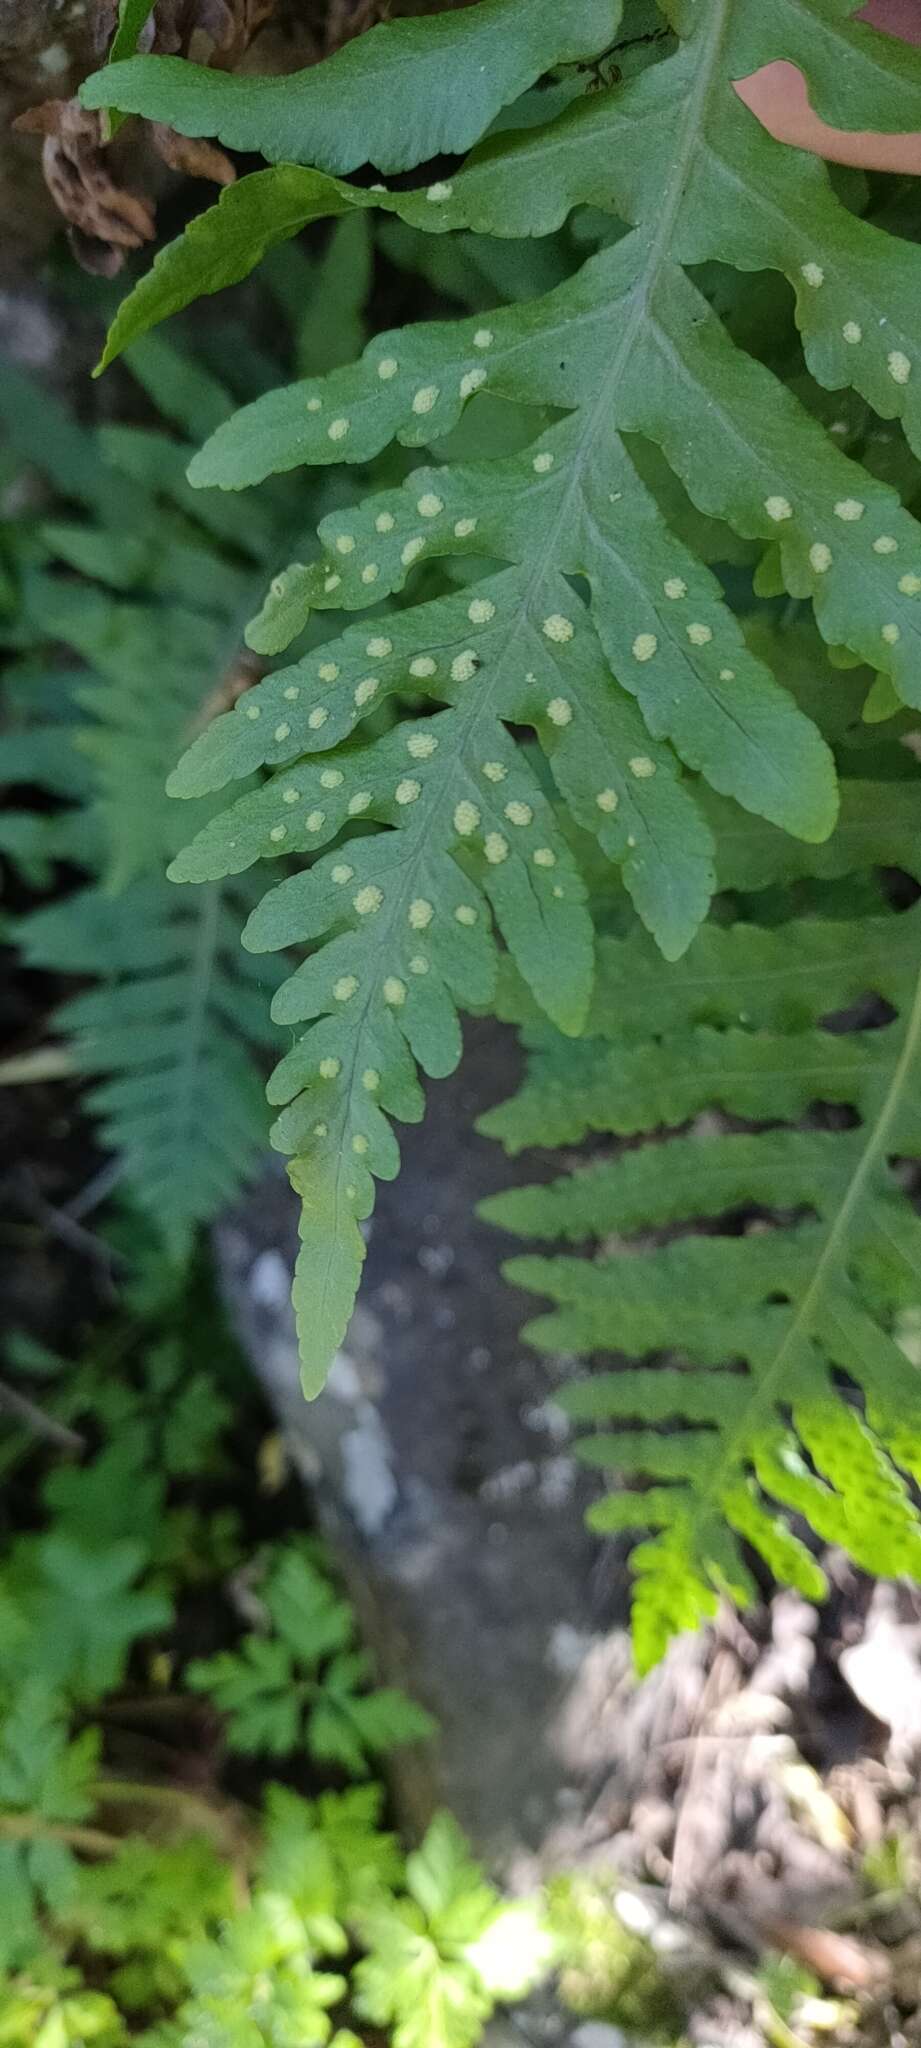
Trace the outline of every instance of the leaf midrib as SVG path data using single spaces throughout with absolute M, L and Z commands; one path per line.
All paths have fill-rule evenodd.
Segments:
M 804 1337 L 808 1340 L 814 1325 L 815 1309 L 833 1271 L 868 1181 L 880 1159 L 905 1086 L 921 1042 L 921 973 L 919 969 L 903 1044 L 882 1104 L 827 1236 L 813 1273 L 773 1359 L 758 1376 L 753 1395 L 742 1418 L 731 1431 L 721 1436 L 719 1469 L 705 1488 L 694 1494 L 694 1521 L 704 1521 L 718 1509 L 728 1467 L 743 1470 L 752 1433 L 760 1418 L 773 1412 L 792 1348 Z

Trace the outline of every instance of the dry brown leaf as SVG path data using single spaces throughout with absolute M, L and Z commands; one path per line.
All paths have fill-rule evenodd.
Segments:
M 234 68 L 258 29 L 274 12 L 275 0 L 159 0 L 154 16 L 155 28 L 153 47 L 156 54 L 180 54 L 194 61 L 228 69 Z
M 170 168 L 187 176 L 204 179 L 225 186 L 236 180 L 236 170 L 230 159 L 222 149 L 202 139 L 184 137 L 165 124 L 149 123 L 149 130 L 153 144 L 161 158 Z
M 826 1929 L 803 1925 L 795 1921 L 778 1918 L 763 1918 L 758 1921 L 759 1932 L 772 1946 L 800 1962 L 824 1983 L 852 1990 L 878 1989 L 889 1980 L 890 1973 L 889 1960 L 883 1950 Z
M 42 166 L 47 187 L 69 227 L 75 253 L 85 268 L 113 277 L 121 267 L 125 252 L 139 247 L 156 236 L 152 202 L 118 185 L 110 174 L 102 148 L 103 118 L 100 113 L 83 109 L 76 99 L 46 101 L 20 114 L 13 125 L 18 131 L 43 135 Z
M 118 19 L 118 7 L 117 0 L 97 0 L 92 15 L 92 25 L 93 47 L 102 59 L 105 55 L 115 31 Z
M 83 268 L 112 277 L 121 269 L 125 252 L 156 238 L 154 201 L 127 189 L 112 173 L 104 151 L 105 117 L 101 112 L 84 110 L 76 99 L 53 99 L 26 110 L 13 125 L 22 132 L 42 136 L 42 170 L 53 200 L 66 222 L 74 251 Z M 159 54 L 176 54 L 224 69 L 234 69 L 258 30 L 274 12 L 276 0 L 158 0 L 141 41 Z M 183 137 L 164 124 L 149 124 L 152 143 L 163 161 L 176 172 L 226 186 L 235 181 L 236 171 L 227 153 L 208 141 Z M 96 0 L 94 30 L 100 52 L 107 46 L 118 15 L 114 0 Z
M 325 32 L 325 46 L 327 54 L 333 53 L 347 42 L 364 33 L 382 19 L 387 11 L 385 0 L 329 0 Z
M 243 694 L 255 684 L 262 680 L 267 672 L 267 665 L 249 649 L 241 647 L 235 655 L 226 673 L 202 704 L 191 729 L 193 734 L 202 730 L 218 715 L 232 708 Z

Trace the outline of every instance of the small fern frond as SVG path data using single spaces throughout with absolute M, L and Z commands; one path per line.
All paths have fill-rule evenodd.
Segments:
M 187 1252 L 195 1225 L 216 1215 L 256 1164 L 268 1127 L 258 1055 L 277 1044 L 266 1010 L 278 977 L 239 953 L 239 931 L 255 899 L 244 883 L 182 896 L 167 882 L 165 868 L 180 839 L 177 810 L 165 794 L 166 773 L 207 700 L 239 658 L 239 634 L 259 578 L 286 528 L 284 495 L 240 535 L 186 483 L 183 445 L 162 432 L 111 427 L 104 430 L 106 463 L 101 466 L 91 437 L 62 415 L 59 446 L 47 448 L 36 423 L 44 398 L 20 376 L 15 381 L 14 442 L 82 510 L 80 520 L 57 516 L 33 534 L 21 590 L 22 616 L 47 666 L 32 657 L 5 679 L 4 781 L 41 787 L 65 806 L 18 814 L 35 831 L 13 833 L 13 849 L 45 884 L 55 859 L 85 870 L 86 884 L 14 920 L 9 929 L 25 963 L 87 984 L 55 1011 L 54 1027 L 66 1035 L 75 1070 L 90 1077 L 86 1105 L 98 1117 L 102 1139 L 122 1160 L 125 1186 L 177 1257 Z M 223 417 L 231 402 L 201 369 L 158 341 L 146 344 L 139 361 L 167 411 Z M 80 664 L 51 670 L 46 649 L 59 642 L 80 657 Z M 50 573 L 60 563 L 79 576 Z
M 239 958 L 240 907 L 231 891 L 206 890 L 193 902 L 178 898 L 165 879 L 156 876 L 130 883 L 112 897 L 93 886 L 19 920 L 14 930 L 25 965 L 93 977 L 96 984 L 63 1003 L 55 1013 L 55 1028 L 69 1039 L 75 1070 L 93 1078 L 85 1102 L 99 1122 L 101 1140 L 123 1161 L 126 1182 L 137 1205 L 150 1213 L 173 1256 L 187 1253 L 195 1225 L 216 1215 L 255 1168 L 266 1133 L 263 1087 L 251 1050 L 268 1038 L 264 977 L 259 986 Z
M 592 1256 L 516 1257 L 505 1268 L 512 1282 L 555 1302 L 526 1332 L 541 1350 L 616 1353 L 648 1361 L 568 1385 L 559 1397 L 573 1419 L 602 1425 L 578 1447 L 585 1460 L 629 1482 L 590 1511 L 598 1531 L 647 1531 L 634 1553 L 636 1655 L 644 1669 L 660 1655 L 670 1635 L 713 1611 L 720 1592 L 747 1603 L 756 1593 L 741 1547 L 750 1544 L 777 1577 L 819 1597 L 824 1574 L 784 1517 L 796 1514 L 871 1572 L 921 1576 L 921 1522 L 905 1479 L 921 1480 L 921 1388 L 911 1342 L 921 1268 L 921 1234 L 906 1163 L 921 1157 L 917 1096 L 921 1053 L 921 919 L 918 908 L 889 911 L 880 898 L 879 914 L 858 919 L 797 915 L 766 929 L 748 921 L 702 930 L 679 966 L 666 968 L 643 934 L 601 941 L 596 997 L 587 1038 L 576 1047 L 531 1024 L 528 1075 L 519 1095 L 481 1121 L 512 1152 L 529 1143 L 573 1145 L 592 1132 L 653 1140 L 548 1183 L 491 1198 L 484 1214 L 512 1233 L 577 1245 Z M 877 817 L 884 837 L 892 796 L 902 814 L 900 853 L 917 875 L 921 806 L 912 783 L 856 785 L 850 819 Z M 842 829 L 841 872 L 860 861 L 846 823 Z

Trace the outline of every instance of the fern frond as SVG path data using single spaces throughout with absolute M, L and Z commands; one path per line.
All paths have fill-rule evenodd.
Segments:
M 486 133 L 458 171 L 414 191 L 370 193 L 328 175 L 370 157 L 381 170 L 423 162 L 432 140 L 415 95 L 454 29 L 436 20 L 376 32 L 303 80 L 265 86 L 263 107 L 232 81 L 140 59 L 104 75 L 117 104 L 255 147 L 317 164 L 256 173 L 194 227 L 208 253 L 208 286 L 256 261 L 270 220 L 290 233 L 320 209 L 377 206 L 430 235 L 548 236 L 582 205 L 611 218 L 600 249 L 552 291 L 484 314 L 378 334 L 359 362 L 267 394 L 218 427 L 190 467 L 192 482 L 234 491 L 303 464 L 366 463 L 395 441 L 411 450 L 444 439 L 480 392 L 532 411 L 535 433 L 520 452 L 429 468 L 320 523 L 321 556 L 279 574 L 252 629 L 253 645 L 278 651 L 313 613 L 357 610 L 411 586 L 398 611 L 340 635 L 276 675 L 198 739 L 171 780 L 175 795 L 202 795 L 265 766 L 283 771 L 209 825 L 172 869 L 178 879 L 212 880 L 272 855 L 320 855 L 270 894 L 247 928 L 252 947 L 309 944 L 312 955 L 276 1000 L 279 1020 L 311 1025 L 274 1076 L 272 1098 L 288 1105 L 275 1130 L 306 1204 L 297 1298 L 310 1387 L 343 1330 L 360 1266 L 375 1174 L 396 1171 L 396 1149 L 382 1113 L 419 1114 L 411 1061 L 442 1074 L 460 1054 L 455 1005 L 489 1002 L 496 926 L 540 1007 L 566 1032 L 580 1029 L 590 992 L 591 934 L 582 878 L 555 803 L 621 872 L 642 920 L 670 961 L 684 955 L 704 917 L 715 882 L 710 817 L 724 799 L 817 848 L 836 823 L 837 781 L 827 743 L 737 624 L 719 583 L 691 543 L 678 500 L 762 554 L 761 580 L 812 602 L 826 641 L 879 674 L 870 715 L 921 702 L 921 534 L 889 482 L 848 458 L 819 419 L 730 330 L 701 289 L 702 264 L 780 270 L 793 285 L 805 359 L 817 386 L 852 388 L 921 446 L 915 342 L 921 274 L 916 250 L 846 210 L 822 164 L 776 145 L 737 96 L 733 82 L 778 55 L 798 62 L 827 118 L 859 127 L 913 124 L 919 55 L 849 20 L 849 0 L 772 0 L 754 12 L 733 0 L 671 0 L 667 34 L 625 82 L 590 92 L 579 78 Z M 500 19 L 517 78 L 593 53 L 615 34 L 620 9 L 582 11 L 508 10 L 490 0 L 458 17 L 458 72 L 435 96 L 440 149 L 468 147 L 467 109 L 443 101 L 474 64 L 488 78 Z M 144 321 L 170 308 L 171 279 L 191 275 L 191 244 L 144 284 Z M 446 559 L 465 589 L 413 604 L 413 577 Z M 510 735 L 524 726 L 536 734 L 553 785 L 538 758 Z M 494 116 L 508 90 L 501 66 L 487 90 Z M 403 36 L 416 54 L 402 81 L 396 63 Z M 380 106 L 381 64 L 391 63 L 392 99 Z M 393 698 L 414 696 L 410 721 Z
M 132 1197 L 150 1215 L 175 1256 L 185 1255 L 195 1225 L 216 1215 L 255 1168 L 267 1133 L 262 1082 L 250 1049 L 267 1041 L 266 989 L 239 959 L 241 908 L 232 891 L 206 890 L 193 903 L 178 898 L 164 878 L 154 876 L 128 884 L 114 897 L 93 886 L 20 919 L 14 929 L 26 965 L 93 977 L 96 984 L 63 1003 L 55 1013 L 55 1027 L 69 1038 L 76 1071 L 92 1077 L 86 1105 L 99 1120 L 102 1142 L 121 1158 Z
M 854 919 L 803 915 L 764 929 L 749 921 L 705 928 L 677 967 L 666 967 L 643 934 L 602 941 L 590 1034 L 577 1048 L 532 1024 L 528 1075 L 518 1096 L 481 1122 L 513 1152 L 530 1143 L 569 1145 L 596 1132 L 653 1140 L 548 1183 L 494 1197 L 483 1206 L 489 1219 L 516 1234 L 580 1246 L 583 1256 L 516 1257 L 505 1268 L 510 1279 L 556 1304 L 526 1332 L 541 1350 L 621 1353 L 647 1361 L 569 1385 L 559 1398 L 573 1418 L 603 1426 L 578 1447 L 586 1460 L 629 1482 L 590 1511 L 598 1531 L 647 1531 L 634 1553 L 636 1653 L 643 1668 L 657 1659 L 671 1634 L 712 1612 L 720 1592 L 747 1603 L 756 1591 L 741 1548 L 750 1544 L 775 1575 L 817 1598 L 824 1575 L 784 1517 L 795 1513 L 871 1572 L 921 1576 L 921 1523 L 906 1480 L 921 1480 L 921 1386 L 908 1339 L 921 1270 L 921 1232 L 906 1163 L 921 1156 L 917 1095 L 921 1042 L 921 918 L 918 906 L 896 913 L 881 906 L 879 915 Z M 858 785 L 851 813 L 876 814 L 883 839 L 893 793 L 902 813 L 902 852 L 917 873 L 921 810 L 916 785 Z M 713 1130 L 696 1119 L 715 1110 L 744 1127 Z M 844 827 L 841 863 L 856 864 Z M 653 1482 L 645 1492 L 628 1484 L 639 1475 Z
M 22 582 L 23 613 L 40 647 L 63 642 L 85 665 L 56 671 L 24 662 L 4 685 L 12 732 L 3 740 L 3 780 L 39 785 L 68 807 L 20 817 L 37 831 L 12 833 L 13 850 L 46 880 L 50 861 L 64 859 L 87 871 L 87 884 L 17 919 L 11 930 L 25 963 L 87 982 L 55 1013 L 55 1026 L 69 1038 L 75 1070 L 92 1078 L 86 1102 L 99 1119 L 103 1141 L 121 1156 L 127 1188 L 178 1257 L 187 1250 L 193 1228 L 231 1199 L 256 1163 L 268 1127 L 257 1052 L 276 1044 L 266 1007 L 279 978 L 239 953 L 239 932 L 255 897 L 237 882 L 192 898 L 171 888 L 164 870 L 179 841 L 176 809 L 164 792 L 167 771 L 205 702 L 233 663 L 255 582 L 285 529 L 284 501 L 266 509 L 228 549 L 228 525 L 185 482 L 183 445 L 162 433 L 106 429 L 105 487 L 86 452 L 93 440 L 64 418 L 61 460 L 50 474 L 82 509 L 81 519 L 47 521 Z M 174 414 L 194 409 L 219 419 L 230 403 L 200 369 L 157 341 L 140 351 L 147 379 Z M 17 443 L 42 464 L 47 453 L 32 421 L 43 400 L 20 378 Z M 79 571 L 78 579 L 49 573 L 60 562 Z

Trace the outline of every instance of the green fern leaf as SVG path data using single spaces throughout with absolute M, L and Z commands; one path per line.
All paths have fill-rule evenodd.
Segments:
M 504 108 L 554 64 L 588 58 L 613 42 L 621 15 L 621 0 L 531 0 L 525 9 L 515 0 L 486 0 L 474 10 L 388 24 L 348 43 L 323 65 L 278 78 L 220 73 L 173 58 L 131 59 L 92 75 L 81 88 L 81 102 L 88 107 L 108 106 L 162 120 L 187 135 L 215 134 L 230 148 L 263 154 L 272 162 L 309 163 L 331 171 L 351 171 L 369 160 L 385 171 L 403 170 L 440 154 L 465 152 Z
M 234 1196 L 265 1142 L 268 1121 L 254 1049 L 277 1043 L 266 1023 L 266 999 L 279 978 L 239 953 L 239 932 L 254 896 L 236 885 L 183 898 L 165 880 L 165 865 L 177 846 L 177 815 L 165 792 L 166 772 L 237 645 L 241 622 L 285 524 L 278 500 L 232 538 L 221 505 L 189 490 L 182 443 L 165 435 L 109 428 L 103 465 L 90 437 L 63 417 L 59 449 L 49 448 L 31 424 L 39 396 L 23 379 L 14 386 L 13 441 L 85 508 L 80 521 L 54 520 L 43 529 L 43 547 L 80 572 L 80 581 L 31 569 L 24 582 L 25 614 L 42 640 L 63 640 L 86 662 L 56 677 L 24 672 L 16 707 L 25 722 L 4 745 L 4 779 L 38 783 L 73 805 L 43 819 L 40 835 L 16 840 L 26 856 L 66 859 L 90 871 L 88 885 L 15 921 L 14 934 L 26 963 L 92 981 L 58 1011 L 55 1022 L 70 1038 L 75 1069 L 93 1078 L 87 1099 L 112 1150 L 121 1156 L 132 1195 L 151 1216 L 175 1257 L 187 1252 L 194 1228 Z M 146 343 L 131 363 L 170 416 L 221 419 L 231 401 L 200 367 L 160 341 Z
M 361 1654 L 334 1658 L 325 1675 L 323 1693 L 308 1717 L 308 1739 L 312 1754 L 321 1763 L 336 1764 L 358 1779 L 367 1773 L 370 1759 L 382 1757 L 395 1747 L 432 1739 L 436 1724 L 428 1713 L 396 1688 L 379 1688 L 367 1693 L 355 1689 L 368 1678 L 368 1660 Z
M 308 1885 L 314 1884 L 316 1866 L 311 1845 L 319 1840 L 331 1867 L 335 1883 L 333 1911 L 339 1919 L 366 1896 L 396 1889 L 403 1875 L 403 1860 L 396 1838 L 382 1827 L 383 1787 L 378 1781 L 352 1786 L 342 1793 L 326 1793 L 309 1803 L 278 1783 L 268 1785 L 266 1797 L 266 1849 L 259 1868 L 260 1880 L 265 1889 L 285 1892 L 297 1899 L 303 1857 Z
M 590 615 L 559 572 L 510 569 L 478 586 L 475 597 L 448 596 L 387 620 L 386 634 L 353 628 L 302 663 L 280 672 L 201 736 L 170 782 L 173 794 L 200 794 L 252 769 L 312 754 L 209 824 L 171 869 L 176 880 L 211 880 L 269 856 L 317 850 L 365 816 L 398 830 L 348 839 L 346 859 L 331 855 L 275 890 L 247 926 L 246 944 L 270 950 L 340 931 L 279 995 L 274 1013 L 281 1023 L 324 1017 L 275 1072 L 271 1099 L 298 1102 L 276 1128 L 276 1142 L 299 1155 L 292 1177 L 305 1196 L 304 1241 L 296 1290 L 308 1388 L 313 1392 L 346 1321 L 364 1250 L 357 1224 L 372 1206 L 367 1164 L 379 1175 L 396 1171 L 396 1150 L 363 1085 L 365 1074 L 380 1106 L 406 1118 L 418 1112 L 402 1040 L 430 1074 L 449 1072 L 460 1052 L 454 1005 L 489 1001 L 494 967 L 484 894 L 518 965 L 542 1005 L 565 1029 L 579 1028 L 589 993 L 592 943 L 579 874 L 535 773 L 504 727 L 529 723 L 537 731 L 562 798 L 623 872 L 638 908 L 670 958 L 681 953 L 704 913 L 711 888 L 710 838 L 668 750 L 650 737 L 628 694 L 614 688 Z M 791 827 L 821 838 L 834 816 L 833 772 L 824 744 L 753 656 L 723 610 L 723 638 L 750 687 L 747 719 L 703 687 L 682 654 L 656 694 L 636 688 L 655 731 L 667 723 L 716 783 Z M 471 537 L 471 546 L 523 554 L 557 454 L 542 444 L 536 455 L 504 465 L 508 502 L 498 470 L 417 472 L 403 489 L 372 500 L 358 518 L 334 516 L 320 529 L 330 553 L 311 577 L 313 602 L 361 603 L 369 587 L 352 555 L 393 587 L 417 554 Z M 451 707 L 365 745 L 328 751 L 358 728 L 366 709 L 408 683 Z M 601 623 L 611 645 L 632 634 L 632 668 L 642 676 L 646 642 L 620 614 L 624 591 L 608 576 Z M 636 567 L 656 559 L 658 513 L 631 471 Z M 719 603 L 710 574 L 680 554 L 700 610 Z M 568 493 L 565 474 L 545 510 L 551 543 L 558 537 Z M 676 564 L 680 544 L 665 537 L 658 567 Z M 568 426 L 545 437 L 560 452 Z
M 658 1139 L 545 1185 L 492 1198 L 484 1213 L 509 1231 L 593 1249 L 593 1257 L 518 1257 L 506 1269 L 516 1284 L 550 1297 L 557 1306 L 528 1328 L 539 1348 L 676 1360 L 600 1374 L 563 1390 L 562 1404 L 575 1419 L 609 1425 L 581 1446 L 583 1457 L 628 1481 L 642 1474 L 652 1486 L 614 1492 L 591 1510 L 596 1529 L 648 1531 L 635 1553 L 637 1661 L 647 1668 L 673 1632 L 712 1612 L 721 1591 L 745 1603 L 754 1593 L 740 1544 L 752 1545 L 776 1575 L 816 1598 L 824 1576 L 783 1515 L 794 1512 L 872 1572 L 921 1576 L 921 1524 L 905 1479 L 921 1478 L 921 1386 L 899 1342 L 900 1319 L 916 1303 L 921 1237 L 892 1163 L 921 1154 L 916 1102 L 921 1031 L 921 925 L 917 908 L 855 920 L 802 916 L 765 929 L 748 922 L 703 930 L 679 966 L 666 969 L 642 935 L 603 941 L 590 1034 L 576 1049 L 531 1024 L 529 1074 L 518 1097 L 482 1121 L 512 1151 L 533 1142 L 569 1145 L 593 1131 Z M 853 815 L 876 816 L 885 845 L 890 797 L 898 796 L 906 860 L 917 869 L 917 787 L 883 784 L 854 789 Z M 743 1121 L 743 1129 L 704 1136 L 692 1120 L 713 1108 Z M 859 1028 L 867 997 L 886 1004 L 889 1021 Z M 625 1258 L 614 1246 L 642 1235 L 644 1255 Z M 861 1398 L 862 1411 L 838 1391 L 840 1374 Z M 845 1126 L 815 1105 L 845 1106 Z M 738 1222 L 754 1213 L 763 1227 L 747 1235 Z M 842 845 L 843 871 L 861 860 Z
M 99 1764 L 100 1740 L 97 1729 L 85 1729 L 74 1739 L 70 1739 L 63 1702 L 39 1678 L 28 1676 L 4 1717 L 0 1769 L 0 1803 L 8 1812 L 36 1814 L 51 1822 L 79 1822 L 91 1815 L 94 1807 L 93 1787 Z
M 218 1213 L 257 1164 L 266 1129 L 260 1077 L 240 1038 L 243 1030 L 256 1045 L 265 1039 L 265 988 L 239 970 L 239 920 L 232 895 L 208 890 L 192 905 L 176 897 L 165 880 L 137 881 L 113 899 L 92 887 L 16 921 L 15 937 L 28 964 L 96 976 L 103 965 L 106 978 L 58 1008 L 55 1025 L 71 1038 L 75 1068 L 93 1079 L 85 1099 L 98 1120 L 103 1141 L 123 1160 L 134 1198 L 151 1216 L 174 1256 L 185 1256 L 195 1224 Z
M 220 291 L 247 276 L 269 249 L 300 231 L 314 219 L 336 215 L 361 204 L 374 205 L 372 194 L 365 198 L 318 172 L 286 164 L 273 171 L 257 172 L 224 188 L 217 205 L 193 220 L 182 236 L 159 251 L 151 268 L 123 302 L 112 323 L 97 368 L 96 375 L 157 322 L 180 310 L 204 292 Z
M 207 1660 L 193 1660 L 185 1674 L 190 1688 L 210 1694 L 228 1719 L 228 1746 L 245 1754 L 290 1755 L 298 1745 L 303 1701 L 296 1687 L 291 1653 L 284 1643 L 252 1635 L 245 1638 L 239 1652 L 224 1651 Z
M 345 1978 L 313 1970 L 305 1931 L 289 1901 L 273 1893 L 258 1893 L 247 1911 L 228 1921 L 218 1939 L 190 1944 L 183 1962 L 193 1995 L 180 2010 L 183 2042 L 199 2041 L 207 2048 L 248 2048 L 255 2043 L 303 2042 L 306 2048 L 318 2048 L 331 2034 L 328 2008 L 337 2003 L 347 1987 Z
M 79 1938 L 91 1951 L 114 1957 L 149 1955 L 160 1962 L 230 1913 L 233 1904 L 232 1875 L 209 1840 L 193 1836 L 173 1843 L 149 1842 L 139 1836 L 126 1839 L 109 1859 L 83 1867 L 78 1894 L 64 1917 L 68 1933 Z
M 682 534 L 681 498 L 768 557 L 764 573 L 813 606 L 827 643 L 882 675 L 869 714 L 918 702 L 921 536 L 890 484 L 854 463 L 784 384 L 736 340 L 700 288 L 702 264 L 781 270 L 792 282 L 806 363 L 819 386 L 851 385 L 880 414 L 921 438 L 914 346 L 921 282 L 915 250 L 846 211 L 822 165 L 775 145 L 737 96 L 733 81 L 781 54 L 799 63 L 827 116 L 862 126 L 906 123 L 921 72 L 917 54 L 849 21 L 847 0 L 771 1 L 754 16 L 734 0 L 673 0 L 667 36 L 625 82 L 589 93 L 575 79 L 517 128 L 503 121 L 456 172 L 415 192 L 376 192 L 379 206 L 429 234 L 548 235 L 586 204 L 612 221 L 600 250 L 551 292 L 478 316 L 379 334 L 359 362 L 266 395 L 218 427 L 189 469 L 193 483 L 234 491 L 301 464 L 368 463 L 394 440 L 411 449 L 444 438 L 478 393 L 537 410 L 535 438 L 521 452 L 427 469 L 320 524 L 321 556 L 277 576 L 253 630 L 254 644 L 275 650 L 315 612 L 357 610 L 403 590 L 419 568 L 447 558 L 475 584 L 347 630 L 271 678 L 197 740 L 171 780 L 173 794 L 201 796 L 264 767 L 282 771 L 210 823 L 172 867 L 175 879 L 214 881 L 269 856 L 319 856 L 272 891 L 246 928 L 254 950 L 308 944 L 312 953 L 275 999 L 278 1022 L 310 1026 L 275 1072 L 270 1094 L 285 1107 L 273 1133 L 305 1202 L 295 1296 L 309 1392 L 320 1384 L 358 1282 L 375 1175 L 396 1172 L 397 1151 L 384 1116 L 420 1113 L 413 1063 L 441 1075 L 460 1054 L 456 1007 L 489 1004 L 495 971 L 493 921 L 538 1005 L 565 1032 L 580 1029 L 589 1003 L 592 946 L 582 878 L 538 768 L 508 728 L 535 731 L 563 808 L 615 866 L 666 957 L 680 959 L 701 923 L 714 885 L 712 820 L 726 798 L 765 821 L 761 843 L 779 863 L 785 834 L 821 849 L 836 823 L 837 783 L 828 746 L 731 615 L 719 584 Z M 309 152 L 325 173 L 369 159 L 384 170 L 421 162 L 434 146 L 461 153 L 512 94 L 553 63 L 604 49 L 620 12 L 520 10 L 489 0 L 451 20 L 403 24 L 365 38 L 297 84 L 267 82 L 264 104 L 233 81 L 138 61 L 115 78 L 124 106 L 182 120 L 275 158 Z M 443 90 L 394 137 L 400 94 L 381 106 L 381 70 L 405 35 L 414 95 L 456 33 L 457 84 L 471 63 L 490 80 L 445 122 Z M 298 172 L 289 167 L 231 202 L 241 218 L 295 220 Z M 330 180 L 324 204 L 366 206 L 369 194 Z M 394 696 L 411 690 L 425 711 L 386 725 Z M 490 73 L 492 37 L 502 27 L 509 64 Z M 221 268 L 217 217 L 199 227 Z M 280 101 L 300 108 L 298 134 L 277 115 Z
M 359 1904 L 397 1887 L 403 1874 L 403 1861 L 395 1837 L 382 1827 L 383 1787 L 378 1783 L 356 1785 L 341 1793 L 324 1793 L 317 1802 L 308 1802 L 279 1783 L 269 1784 L 266 1795 L 266 1846 L 258 1864 L 260 1888 L 289 1896 L 304 1921 L 317 1952 L 336 1954 L 345 1945 L 340 1923 Z

